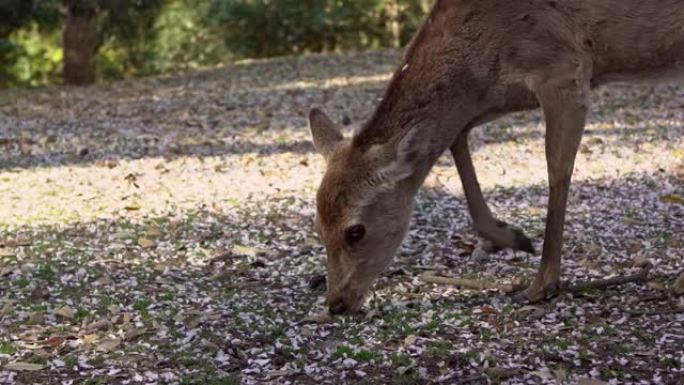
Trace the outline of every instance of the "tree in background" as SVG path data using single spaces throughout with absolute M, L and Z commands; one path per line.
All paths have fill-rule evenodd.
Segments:
M 42 84 L 56 81 L 60 71 L 62 81 L 66 84 L 90 84 L 97 78 L 105 79 L 150 72 L 146 66 L 153 58 L 148 42 L 154 40 L 154 24 L 163 5 L 169 1 L 162 0 L 0 0 L 0 59 L 4 64 L 0 70 L 0 86 L 16 84 Z M 55 38 L 61 34 L 61 39 Z M 55 69 L 59 66 L 61 71 Z
M 196 68 L 242 58 L 255 58 L 282 55 L 373 48 L 404 45 L 410 39 L 433 0 L 0 0 L 0 87 L 10 85 L 41 85 L 61 81 L 67 84 L 86 84 L 94 81 Z
M 67 84 L 83 84 L 92 83 L 99 72 L 101 78 L 116 77 L 117 71 L 127 75 L 152 72 L 147 68 L 153 57 L 148 46 L 150 41 L 154 40 L 154 24 L 165 2 L 164 0 L 61 0 L 61 11 L 63 22 L 64 74 L 63 80 Z
M 60 12 L 63 18 L 63 49 L 64 53 L 63 72 L 63 80 L 65 84 L 78 85 L 93 83 L 95 79 L 95 63 L 94 59 L 98 46 L 97 18 L 99 9 L 94 1 L 86 0 L 61 0 Z

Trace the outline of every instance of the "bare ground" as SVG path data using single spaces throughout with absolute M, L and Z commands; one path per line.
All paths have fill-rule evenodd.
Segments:
M 447 156 L 440 161 L 420 194 L 410 234 L 390 270 L 379 280 L 362 316 L 339 318 L 329 324 L 300 324 L 301 319 L 322 310 L 324 253 L 312 230 L 314 193 L 324 165 L 309 143 L 305 117 L 310 106 L 323 106 L 339 122 L 359 124 L 369 115 L 399 57 L 393 51 L 252 62 L 178 76 L 134 80 L 85 88 L 61 88 L 0 92 L 0 383 L 79 384 L 395 383 L 399 384 L 574 383 L 684 383 L 683 299 L 670 293 L 684 262 L 684 89 L 676 86 L 610 86 L 595 93 L 591 118 L 577 163 L 567 224 L 563 275 L 569 282 L 634 273 L 638 264 L 648 260 L 654 266 L 647 284 L 631 284 L 608 290 L 566 294 L 538 306 L 516 306 L 505 293 L 472 291 L 423 283 L 418 277 L 424 272 L 505 282 L 531 276 L 540 258 L 508 251 L 484 256 L 472 231 L 454 164 Z M 546 199 L 543 131 L 538 111 L 504 118 L 475 132 L 475 162 L 490 204 L 500 218 L 523 228 L 540 247 Z

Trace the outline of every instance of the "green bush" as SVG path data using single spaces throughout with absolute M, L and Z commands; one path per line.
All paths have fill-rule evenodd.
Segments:
M 170 2 L 160 13 L 155 23 L 156 37 L 153 48 L 155 55 L 153 66 L 155 72 L 165 72 L 190 69 L 211 65 L 227 61 L 234 57 L 220 36 L 220 31 L 213 29 L 209 22 L 211 15 L 209 4 L 206 0 L 182 0 Z
M 407 43 L 417 28 L 427 6 L 433 0 L 81 0 L 83 7 L 94 7 L 97 13 L 98 47 L 95 59 L 98 79 L 103 80 L 197 68 L 241 58 L 256 58 L 292 54 L 374 48 Z M 33 86 L 59 82 L 62 56 L 59 0 L 0 0 L 0 86 Z
M 228 47 L 239 56 L 250 57 L 263 57 L 305 52 L 317 52 L 353 48 L 364 48 L 382 45 L 386 38 L 381 19 L 379 1 L 373 0 L 214 0 L 210 9 L 218 29 L 223 31 L 223 35 Z
M 60 44 L 60 34 L 41 32 L 36 23 L 32 23 L 28 26 L 13 33 L 6 41 L 7 46 L 4 54 L 0 53 L 6 64 L 3 68 L 3 74 L 0 74 L 0 83 L 7 85 L 26 85 L 33 86 L 51 83 L 58 81 L 61 74 L 61 65 L 63 54 Z

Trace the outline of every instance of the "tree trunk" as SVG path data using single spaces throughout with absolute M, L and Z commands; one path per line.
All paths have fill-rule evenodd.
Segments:
M 433 2 L 433 0 L 420 0 L 419 2 L 421 9 L 424 13 L 428 13 L 430 10 L 432 6 Z
M 96 8 L 87 0 L 62 0 L 61 9 L 64 21 L 63 34 L 63 48 L 64 52 L 63 71 L 63 80 L 65 84 L 80 85 L 93 83 L 95 79 L 95 66 L 94 59 L 97 47 Z
M 389 5 L 388 14 L 389 12 L 389 24 L 388 26 L 391 38 L 391 43 L 392 47 L 401 47 L 401 26 L 399 18 L 400 18 L 400 6 L 397 0 L 393 0 Z

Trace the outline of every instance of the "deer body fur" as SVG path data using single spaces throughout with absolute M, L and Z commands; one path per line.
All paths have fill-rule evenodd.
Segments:
M 684 0 L 645 1 L 641 0 L 438 0 L 411 44 L 370 120 L 350 139 L 343 138 L 338 129 L 321 111 L 312 110 L 310 121 L 315 147 L 327 158 L 327 170 L 318 192 L 316 227 L 327 248 L 328 302 L 332 313 L 352 312 L 358 310 L 375 277 L 387 266 L 406 232 L 416 192 L 440 155 L 450 148 L 462 181 L 470 213 L 478 233 L 498 246 L 534 252 L 531 241 L 521 232 L 495 219 L 483 198 L 468 149 L 468 134 L 472 128 L 508 113 L 541 107 L 546 121 L 546 152 L 549 182 L 549 201 L 541 265 L 535 280 L 522 296 L 528 301 L 541 301 L 558 287 L 560 276 L 562 239 L 567 197 L 576 155 L 584 129 L 591 89 L 607 82 L 677 77 L 684 74 Z

